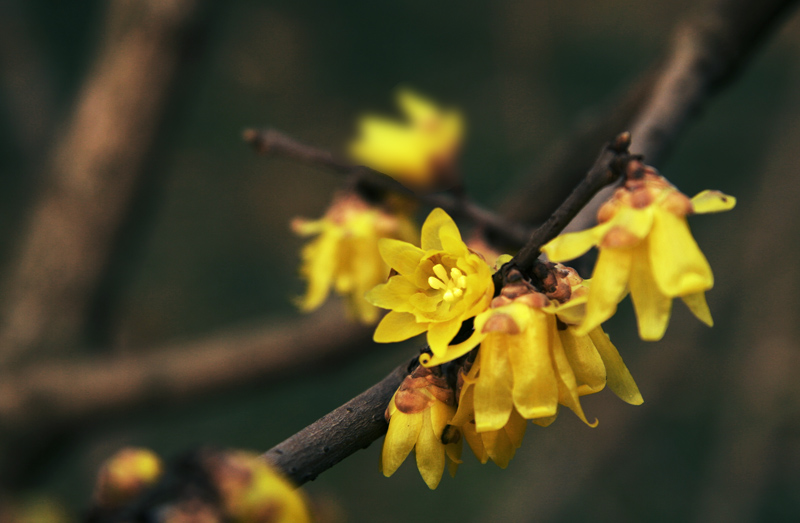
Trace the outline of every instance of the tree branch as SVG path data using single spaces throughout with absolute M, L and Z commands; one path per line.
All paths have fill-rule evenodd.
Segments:
M 466 199 L 443 193 L 416 193 L 389 176 L 364 166 L 356 166 L 335 158 L 330 152 L 297 141 L 274 129 L 246 129 L 243 133 L 243 139 L 259 153 L 285 156 L 307 164 L 324 167 L 339 174 L 351 177 L 357 190 L 372 197 L 375 192 L 400 194 L 434 207 L 440 207 L 456 218 L 467 218 L 486 234 L 490 234 L 501 243 L 517 248 L 525 243 L 529 235 L 529 231 L 514 221 L 508 220 Z
M 744 59 L 795 1 L 789 0 L 762 2 L 751 0 L 721 0 L 699 16 L 698 20 L 716 19 L 716 24 L 696 23 L 696 31 L 692 32 L 695 49 L 684 42 L 677 46 L 671 59 L 659 74 L 652 94 L 634 121 L 634 139 L 640 134 L 643 138 L 636 143 L 637 151 L 657 160 L 676 139 L 688 120 L 710 96 L 712 87 L 717 89 L 744 64 Z M 377 438 L 385 431 L 386 425 L 376 422 L 364 428 L 358 424 L 356 411 L 348 411 L 346 404 L 267 453 L 270 460 L 278 448 L 280 460 L 272 461 L 301 484 L 333 465 L 327 464 L 326 455 L 331 454 L 337 456 L 337 462 Z M 372 404 L 364 411 L 373 416 L 384 408 L 394 391 L 382 382 L 355 399 L 383 400 L 380 405 Z M 530 253 L 523 259 L 531 259 L 538 250 L 537 243 L 563 228 L 562 221 L 570 213 L 564 213 L 562 217 L 553 218 L 553 224 L 542 229 L 541 240 L 531 240 Z M 331 435 L 339 427 L 350 427 L 353 431 L 345 438 L 335 438 Z M 606 172 L 603 162 L 604 152 L 592 170 Z M 402 376 L 398 376 L 389 382 L 399 386 Z M 570 197 L 563 205 L 571 209 L 574 204 L 568 204 Z M 349 444 L 351 439 L 358 440 L 358 445 Z M 309 447 L 315 449 L 307 454 L 304 449 Z M 724 41 L 725 45 L 710 45 Z M 394 376 L 400 371 L 396 369 L 390 376 Z

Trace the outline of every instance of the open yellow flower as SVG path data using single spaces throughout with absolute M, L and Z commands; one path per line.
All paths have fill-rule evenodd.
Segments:
M 408 121 L 404 123 L 376 116 L 364 116 L 360 121 L 360 135 L 351 145 L 350 151 L 355 160 L 391 176 L 412 189 L 428 189 L 453 181 L 456 157 L 459 151 L 463 133 L 463 121 L 459 112 L 442 110 L 429 101 L 407 90 L 399 90 L 397 100 Z
M 543 247 L 542 251 L 553 261 L 564 261 L 576 258 L 597 245 L 600 251 L 591 281 L 585 319 L 578 330 L 585 335 L 615 314 L 618 302 L 630 291 L 636 313 L 641 338 L 647 340 L 662 339 L 669 320 L 673 298 L 680 297 L 700 320 L 711 326 L 713 321 L 705 299 L 705 292 L 713 287 L 713 275 L 710 267 L 691 234 L 686 219 L 687 214 L 717 212 L 733 209 L 736 199 L 716 191 L 704 191 L 690 200 L 651 168 L 647 168 L 641 177 L 628 180 L 598 212 L 598 226 L 588 230 L 559 236 Z
M 295 219 L 292 225 L 295 232 L 304 236 L 318 235 L 302 249 L 301 275 L 308 281 L 308 288 L 304 297 L 299 300 L 299 307 L 306 312 L 317 309 L 327 298 L 332 288 L 347 299 L 348 313 L 364 323 L 374 323 L 378 318 L 378 310 L 364 299 L 364 294 L 375 285 L 385 281 L 389 273 L 389 267 L 382 261 L 378 248 L 379 239 L 388 237 L 414 241 L 417 237 L 414 226 L 408 218 L 401 213 L 393 214 L 369 205 L 352 193 L 337 196 L 323 218 L 314 221 Z
M 642 399 L 637 387 L 615 348 L 600 327 L 583 336 L 568 324 L 580 316 L 576 312 L 585 302 L 585 297 L 578 291 L 584 289 L 580 281 L 575 282 L 575 298 L 570 300 L 570 284 L 556 286 L 556 292 L 567 292 L 564 305 L 553 301 L 522 280 L 503 288 L 500 295 L 492 301 L 492 307 L 476 317 L 472 336 L 446 356 L 456 358 L 480 343 L 476 361 L 480 369 L 475 381 L 473 395 L 475 424 L 477 433 L 499 430 L 506 426 L 515 412 L 527 419 L 549 418 L 556 415 L 559 404 L 569 407 L 583 421 L 589 425 L 578 397 L 602 390 L 607 383 L 620 398 L 629 403 L 641 405 Z M 437 365 L 444 362 L 435 356 L 423 359 L 424 365 Z M 574 272 L 563 271 L 563 278 L 580 280 Z
M 426 484 L 432 489 L 437 488 L 447 463 L 453 476 L 460 461 L 461 441 L 444 444 L 442 438 L 445 428 L 456 412 L 454 394 L 443 377 L 436 376 L 427 368 L 419 366 L 411 375 L 407 377 L 393 397 L 386 411 L 386 416 L 389 426 L 384 442 L 381 459 L 381 468 L 385 476 L 390 477 L 405 460 L 409 453 L 414 450 L 419 471 Z
M 437 208 L 431 212 L 422 227 L 421 248 L 400 240 L 384 239 L 379 242 L 380 253 L 388 265 L 397 272 L 387 283 L 379 285 L 367 293 L 366 298 L 371 304 L 390 310 L 375 329 L 374 340 L 382 343 L 402 341 L 427 331 L 427 340 L 434 356 L 443 357 L 448 351 L 448 346 L 460 329 L 463 321 L 473 317 L 488 307 L 494 290 L 491 269 L 485 261 L 466 247 L 455 223 L 443 210 Z

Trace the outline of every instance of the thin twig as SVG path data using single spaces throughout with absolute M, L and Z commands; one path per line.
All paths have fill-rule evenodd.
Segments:
M 416 193 L 389 176 L 364 166 L 356 166 L 338 159 L 329 152 L 298 141 L 274 129 L 246 129 L 243 133 L 243 139 L 261 154 L 274 154 L 288 157 L 310 165 L 321 166 L 339 174 L 353 177 L 357 189 L 367 192 L 372 196 L 375 192 L 401 194 L 434 207 L 440 207 L 456 218 L 462 217 L 470 220 L 486 234 L 490 234 L 502 244 L 516 248 L 524 244 L 529 236 L 529 231 L 517 223 L 506 219 L 470 201 L 446 193 Z

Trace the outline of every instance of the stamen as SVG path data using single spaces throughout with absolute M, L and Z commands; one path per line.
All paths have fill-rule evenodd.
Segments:
M 452 280 L 457 281 L 459 280 L 459 278 L 464 276 L 464 275 L 459 269 L 455 267 L 451 269 L 450 273 Z
M 466 288 L 467 280 L 465 275 L 463 275 L 459 277 L 457 281 L 457 285 L 461 288 Z
M 443 296 L 443 300 L 447 302 L 453 302 L 455 298 L 454 294 L 452 290 L 447 290 L 444 294 Z
M 448 280 L 448 275 L 446 270 L 442 264 L 436 264 L 433 268 L 434 273 L 439 277 L 439 279 L 445 282 Z
M 428 279 L 428 283 L 430 287 L 437 290 L 444 289 L 448 286 L 442 281 L 431 275 Z
M 460 298 L 463 294 L 463 290 L 460 288 L 456 288 L 452 290 L 452 294 L 456 297 L 454 298 Z

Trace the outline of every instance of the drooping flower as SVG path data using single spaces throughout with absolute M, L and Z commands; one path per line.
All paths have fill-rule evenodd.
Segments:
M 399 90 L 397 97 L 398 104 L 407 118 L 407 122 L 401 123 L 383 117 L 368 115 L 360 119 L 360 135 L 351 145 L 350 151 L 355 160 L 391 176 L 412 189 L 424 190 L 454 183 L 455 164 L 464 131 L 462 117 L 457 111 L 442 110 L 429 101 L 407 90 Z
M 705 292 L 713 287 L 713 276 L 710 266 L 691 234 L 685 217 L 690 214 L 726 211 L 734 208 L 736 199 L 716 191 L 704 191 L 690 200 L 651 168 L 646 168 L 640 176 L 630 178 L 598 211 L 598 226 L 584 231 L 559 236 L 543 247 L 542 251 L 553 261 L 565 261 L 578 257 L 596 245 L 600 250 L 591 281 L 585 318 L 579 329 L 580 333 L 587 334 L 612 316 L 621 300 L 630 291 L 636 313 L 641 338 L 647 340 L 662 339 L 669 320 L 673 298 L 680 297 L 699 320 L 711 326 L 713 321 L 705 299 Z
M 600 391 L 608 383 L 621 399 L 632 404 L 643 403 L 638 389 L 616 350 L 600 327 L 583 336 L 569 324 L 580 317 L 579 310 L 586 301 L 583 285 L 576 273 L 558 268 L 555 273 L 563 281 L 553 286 L 552 299 L 536 290 L 520 276 L 514 283 L 505 286 L 490 308 L 476 317 L 472 336 L 443 358 L 422 356 L 423 365 L 437 365 L 465 354 L 480 343 L 476 361 L 479 369 L 474 385 L 473 397 L 475 426 L 478 433 L 499 430 L 506 426 L 515 412 L 527 419 L 546 419 L 556 415 L 559 404 L 569 408 L 589 425 L 578 397 Z M 555 299 L 558 293 L 563 293 L 564 304 Z
M 225 510 L 228 520 L 240 523 L 260 523 L 264 522 L 285 523 L 309 523 L 311 519 L 307 501 L 302 491 L 298 489 L 288 480 L 271 468 L 265 460 L 256 453 L 239 450 L 225 450 L 227 451 L 209 453 L 204 460 L 210 479 L 220 496 L 220 501 Z
M 448 346 L 460 329 L 463 321 L 473 317 L 488 308 L 494 289 L 490 267 L 480 256 L 470 251 L 463 242 L 457 226 L 444 210 L 436 208 L 431 212 L 422 227 L 421 248 L 400 240 L 384 239 L 379 242 L 380 253 L 388 265 L 397 272 L 387 283 L 379 285 L 367 293 L 366 298 L 371 304 L 391 310 L 378 325 L 374 334 L 374 341 L 382 343 L 402 341 L 427 331 L 427 341 L 434 355 L 442 357 L 448 352 Z
M 314 221 L 295 219 L 292 225 L 295 232 L 303 236 L 318 235 L 302 249 L 301 275 L 308 281 L 308 288 L 304 297 L 299 300 L 299 307 L 306 312 L 315 310 L 327 299 L 331 288 L 346 298 L 349 314 L 365 323 L 374 323 L 378 318 L 378 310 L 364 299 L 364 294 L 374 286 L 386 280 L 390 269 L 383 261 L 378 250 L 378 241 L 383 238 L 396 238 L 414 242 L 417 236 L 411 220 L 401 212 L 393 213 L 369 205 L 355 195 L 347 193 L 337 196 L 323 218 Z
M 434 375 L 429 368 L 419 366 L 406 378 L 392 398 L 385 414 L 389 427 L 384 442 L 381 459 L 381 468 L 385 476 L 390 477 L 405 460 L 409 453 L 414 450 L 418 469 L 424 481 L 432 490 L 439 485 L 446 464 L 453 476 L 460 462 L 461 440 L 446 443 L 442 441 L 444 430 L 455 413 L 455 400 L 453 391 L 443 377 Z
M 527 426 L 527 421 L 514 409 L 511 413 L 507 423 L 501 429 L 478 432 L 475 423 L 474 394 L 474 386 L 479 376 L 479 364 L 474 362 L 467 375 L 460 374 L 460 378 L 463 382 L 457 411 L 450 424 L 459 428 L 464 438 L 480 462 L 484 464 L 490 459 L 502 468 L 506 468 L 518 449 L 521 445 Z

